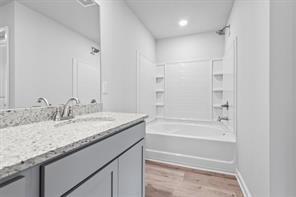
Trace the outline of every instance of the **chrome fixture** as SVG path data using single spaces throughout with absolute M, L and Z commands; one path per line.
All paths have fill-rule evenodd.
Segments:
M 37 103 L 41 103 L 39 104 L 44 103 L 45 105 L 46 106 L 50 106 L 50 105 L 47 99 L 43 97 L 41 97 L 37 99 Z
M 92 99 L 90 103 L 93 104 L 97 103 L 96 99 Z
M 225 32 L 227 28 L 230 28 L 230 25 L 228 25 L 226 26 L 221 29 L 215 32 L 219 35 L 225 35 Z
M 80 105 L 80 102 L 78 98 L 73 97 L 69 99 L 64 106 L 62 114 L 60 120 L 66 120 L 73 119 L 74 117 L 73 110 L 71 106 L 70 107 L 70 103 L 75 102 L 77 106 L 79 103 Z
M 100 50 L 94 47 L 91 47 L 91 53 L 89 54 L 95 55 L 100 52 Z
M 94 0 L 77 0 L 78 3 L 84 7 L 89 7 L 97 4 L 95 2 Z
M 60 121 L 61 119 L 61 112 L 60 111 L 61 107 L 59 105 L 56 109 L 56 111 L 54 115 L 54 121 Z
M 223 120 L 228 121 L 229 121 L 229 118 L 227 117 L 218 116 L 218 117 L 217 121 L 220 122 Z
M 229 102 L 227 101 L 226 103 L 221 105 L 222 108 L 227 108 L 225 109 L 229 110 Z
M 7 35 L 7 31 L 5 30 L 2 31 L 1 29 L 0 34 L 0 41 L 6 41 L 8 36 Z

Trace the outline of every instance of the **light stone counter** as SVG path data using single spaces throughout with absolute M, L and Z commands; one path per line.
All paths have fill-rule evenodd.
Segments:
M 65 121 L 56 122 L 52 121 L 47 121 L 25 125 L 0 129 L 0 179 L 1 179 L 43 163 L 52 159 L 83 147 L 91 143 L 107 137 L 128 127 L 143 121 L 148 116 L 141 114 L 115 113 L 100 112 L 86 115 L 78 116 L 74 119 L 83 119 L 94 118 L 94 121 L 82 121 L 70 124 L 64 123 Z M 101 118 L 106 121 L 96 121 L 95 118 Z

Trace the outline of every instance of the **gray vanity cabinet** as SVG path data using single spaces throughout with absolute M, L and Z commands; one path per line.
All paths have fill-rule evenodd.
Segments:
M 117 182 L 118 160 L 114 161 L 106 167 L 95 173 L 89 177 L 79 185 L 75 188 L 62 196 L 63 197 L 117 197 Z
M 118 188 L 119 193 L 118 197 L 144 197 L 144 140 L 143 140 L 134 146 L 128 151 L 119 157 L 119 161 L 118 180 L 119 178 L 118 184 L 119 190 Z
M 41 166 L 41 197 L 73 197 L 88 197 L 97 196 L 91 192 L 98 192 L 100 197 L 109 197 L 109 193 L 101 194 L 112 190 L 105 190 L 103 189 L 109 188 L 116 189 L 116 192 L 112 194 L 112 197 L 117 197 L 117 193 L 122 197 L 143 197 L 143 171 L 144 165 L 143 158 L 143 151 L 145 132 L 145 124 L 141 123 L 120 132 L 101 141 L 86 147 L 74 153 L 52 162 L 45 164 Z M 88 191 L 97 184 L 97 191 Z M 116 179 L 118 185 L 115 186 L 113 182 Z M 115 165 L 117 165 L 117 170 L 113 169 Z
M 0 185 L 0 197 L 24 197 L 26 194 L 26 186 L 25 177 L 21 176 L 19 176 L 15 178 L 1 184 Z
M 144 197 L 144 149 L 145 123 L 143 122 L 113 134 L 92 144 L 87 144 L 79 149 L 52 161 L 48 161 L 40 166 L 37 166 L 20 173 L 10 180 L 3 182 L 0 181 L 0 197 Z

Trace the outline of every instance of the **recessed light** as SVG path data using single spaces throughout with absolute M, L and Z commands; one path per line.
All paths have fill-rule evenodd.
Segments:
M 180 20 L 179 22 L 179 26 L 183 27 L 188 25 L 188 21 L 183 19 L 184 20 Z

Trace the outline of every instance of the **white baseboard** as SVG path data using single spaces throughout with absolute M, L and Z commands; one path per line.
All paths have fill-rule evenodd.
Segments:
M 194 169 L 195 170 L 199 170 L 203 171 L 216 173 L 228 175 L 235 176 L 236 178 L 236 174 L 231 172 L 222 171 L 218 170 L 214 170 L 206 168 L 196 167 L 191 166 L 177 163 L 164 161 L 155 159 L 150 159 L 146 158 L 145 160 L 147 161 L 158 162 L 156 163 L 166 164 L 174 166 L 178 166 L 186 168 Z
M 154 150 L 150 149 L 146 149 L 145 156 L 146 154 L 146 159 L 153 160 L 161 161 L 163 162 L 174 163 L 178 165 L 184 165 L 189 167 L 194 168 L 204 169 L 212 171 L 217 171 L 225 173 L 235 174 L 235 162 L 233 161 L 226 161 L 210 159 L 201 157 L 197 157 L 189 155 L 179 154 L 168 152 Z
M 252 197 L 252 196 L 242 176 L 239 170 L 237 168 L 236 170 L 236 177 L 241 189 L 243 193 L 244 197 Z

